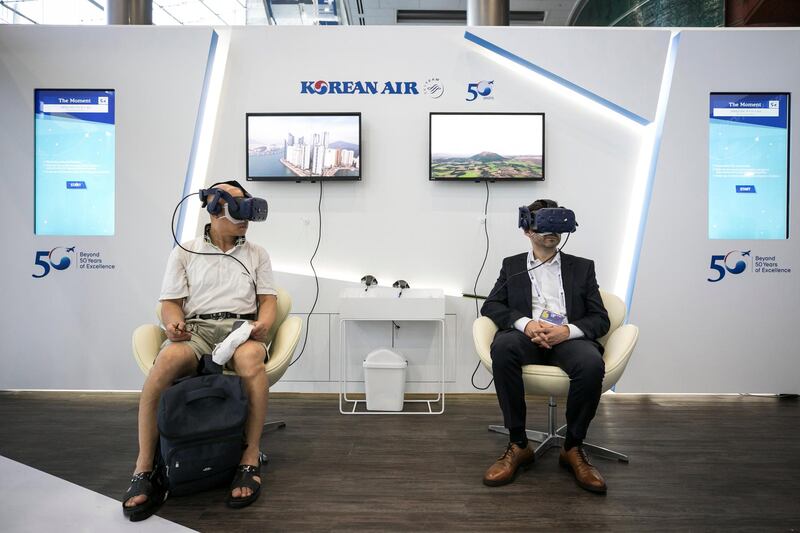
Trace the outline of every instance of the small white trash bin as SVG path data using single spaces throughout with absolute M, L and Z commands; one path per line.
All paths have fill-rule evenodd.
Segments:
M 367 410 L 376 411 L 402 411 L 403 409 L 407 362 L 403 356 L 396 352 L 385 348 L 380 348 L 369 353 L 363 362 Z

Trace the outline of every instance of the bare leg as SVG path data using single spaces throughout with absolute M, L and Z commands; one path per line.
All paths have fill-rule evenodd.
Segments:
M 240 464 L 258 466 L 261 435 L 266 414 L 268 399 L 268 382 L 264 367 L 265 354 L 263 344 L 249 340 L 237 348 L 232 358 L 234 370 L 242 379 L 248 398 L 249 412 L 245 430 L 247 446 L 242 456 Z M 244 487 L 235 487 L 231 494 L 234 498 L 249 497 L 252 493 L 252 489 Z M 260 477 L 256 476 L 255 480 L 260 483 Z
M 192 373 L 197 366 L 197 359 L 191 348 L 183 343 L 175 343 L 167 346 L 160 352 L 153 367 L 147 377 L 140 396 L 138 424 L 139 452 L 134 473 L 153 470 L 153 461 L 158 437 L 157 422 L 157 409 L 159 400 L 162 393 L 175 379 Z M 147 495 L 138 495 L 126 501 L 124 506 L 129 507 L 140 504 L 146 501 Z

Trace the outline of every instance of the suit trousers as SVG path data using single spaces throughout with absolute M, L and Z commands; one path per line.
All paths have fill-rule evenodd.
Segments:
M 538 346 L 523 333 L 515 329 L 497 331 L 491 347 L 492 368 L 497 396 L 504 418 L 504 426 L 510 430 L 525 429 L 526 410 L 524 385 L 522 377 L 522 366 L 529 364 L 552 365 L 559 367 L 571 378 L 566 407 L 567 435 L 573 442 L 581 442 L 585 438 L 590 422 L 594 418 L 601 394 L 605 368 L 600 349 L 595 342 L 582 338 L 568 340 L 547 349 Z

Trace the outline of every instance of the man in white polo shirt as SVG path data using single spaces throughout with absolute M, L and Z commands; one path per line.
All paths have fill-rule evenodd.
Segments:
M 141 519 L 153 513 L 163 497 L 152 477 L 154 457 L 158 438 L 157 421 L 157 406 L 161 394 L 176 379 L 193 373 L 201 356 L 208 353 L 231 332 L 234 322 L 241 320 L 251 321 L 253 328 L 249 338 L 237 348 L 228 364 L 242 379 L 249 401 L 245 448 L 228 499 L 228 506 L 242 507 L 254 502 L 260 492 L 259 443 L 267 408 L 268 383 L 264 368 L 267 351 L 265 341 L 275 318 L 277 299 L 269 255 L 262 247 L 244 239 L 249 223 L 231 217 L 226 202 L 220 198 L 221 207 L 205 227 L 203 236 L 174 248 L 169 258 L 160 296 L 162 320 L 168 339 L 162 347 L 142 389 L 138 414 L 139 451 L 133 478 L 124 502 L 125 514 Z M 212 185 L 236 198 L 248 196 L 245 190 L 235 182 Z

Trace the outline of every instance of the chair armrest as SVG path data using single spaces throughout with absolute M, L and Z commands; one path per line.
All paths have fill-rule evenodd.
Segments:
M 473 339 L 476 351 L 483 364 L 491 371 L 492 365 L 490 350 L 495 335 L 498 329 L 492 320 L 487 317 L 480 317 L 473 322 Z
M 604 391 L 610 388 L 620 379 L 631 356 L 638 339 L 639 330 L 637 326 L 630 324 L 625 324 L 616 329 L 609 337 L 605 345 L 604 359 L 606 371 L 603 387 Z
M 289 316 L 283 322 L 278 329 L 272 342 L 269 349 L 269 360 L 265 366 L 270 386 L 276 383 L 282 376 L 288 368 L 298 343 L 302 327 L 302 322 L 301 318 L 294 316 Z
M 148 375 L 162 344 L 166 339 L 166 334 L 160 327 L 152 324 L 148 324 L 137 327 L 132 336 L 132 348 L 134 357 L 137 363 L 144 374 Z

